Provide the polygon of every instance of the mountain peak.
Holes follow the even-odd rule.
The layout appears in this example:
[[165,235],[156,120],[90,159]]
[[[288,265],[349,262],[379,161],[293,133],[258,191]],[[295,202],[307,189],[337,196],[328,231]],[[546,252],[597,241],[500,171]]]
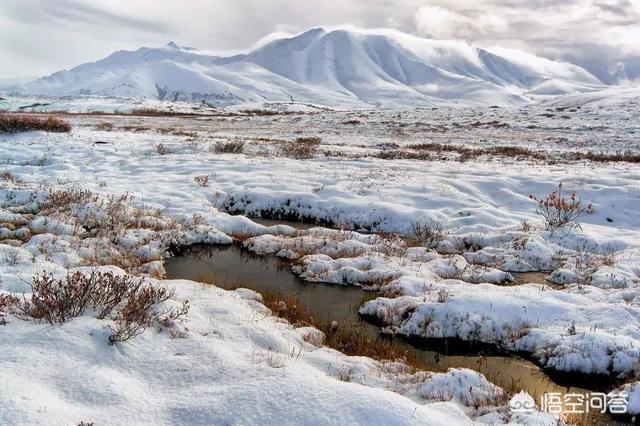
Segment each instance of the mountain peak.
[[308,30],[298,35],[300,37],[305,37],[305,36],[309,37],[324,34],[327,32],[324,28],[320,27],[316,27]]
[[165,45],[165,48],[169,49],[185,51],[193,51],[198,50],[192,47],[182,46],[181,46],[177,44],[173,41],[171,41]]
[[315,41],[316,40],[327,34],[327,32],[324,28],[320,27],[316,27],[308,30],[299,34],[289,37],[281,38],[274,40],[266,46],[282,45],[285,46],[294,47],[298,46],[299,47],[304,46]]

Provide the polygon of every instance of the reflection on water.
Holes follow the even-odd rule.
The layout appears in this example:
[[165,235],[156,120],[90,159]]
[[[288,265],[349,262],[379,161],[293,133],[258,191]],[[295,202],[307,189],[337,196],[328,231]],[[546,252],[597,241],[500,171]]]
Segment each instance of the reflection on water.
[[[245,287],[259,292],[278,291],[283,294],[296,296],[313,316],[322,320],[337,321],[341,327],[358,327],[374,339],[379,336],[379,327],[364,320],[358,314],[358,308],[364,301],[374,299],[376,295],[353,286],[305,282],[292,273],[288,262],[273,256],[258,256],[233,246],[194,247],[166,260],[165,265],[168,279],[187,279],[204,282],[212,282],[221,287]],[[461,367],[473,369],[485,375],[489,381],[509,390],[525,390],[536,398],[546,392],[570,392],[587,393],[586,389],[562,386],[553,381],[533,363],[515,356],[503,356],[478,345],[465,344],[462,353],[459,342],[452,344],[440,340],[435,342],[411,341],[395,337],[397,345],[404,345],[414,352],[425,370],[441,372],[453,367]],[[606,384],[590,381],[589,387],[600,388]]]

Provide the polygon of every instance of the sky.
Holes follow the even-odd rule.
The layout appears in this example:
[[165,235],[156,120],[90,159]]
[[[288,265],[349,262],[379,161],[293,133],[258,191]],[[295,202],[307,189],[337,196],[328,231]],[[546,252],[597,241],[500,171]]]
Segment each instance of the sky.
[[565,60],[583,66],[604,81],[614,71],[619,76],[640,77],[640,0],[373,0],[126,0],[0,0],[0,80],[39,77],[86,62],[98,60],[117,50],[134,50],[142,46],[162,46],[170,41],[204,50],[216,52],[246,51],[263,38],[273,38],[273,33],[299,33],[312,27],[350,25],[365,28],[392,28],[419,36],[446,39],[461,39],[483,47],[499,46],[520,49],[553,59]]

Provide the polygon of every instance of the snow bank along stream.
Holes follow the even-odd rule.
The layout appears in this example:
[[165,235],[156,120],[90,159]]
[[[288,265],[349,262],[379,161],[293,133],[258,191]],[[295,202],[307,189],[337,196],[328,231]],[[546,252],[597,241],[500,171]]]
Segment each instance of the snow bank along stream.
[[[375,297],[374,293],[363,291],[360,287],[321,283],[311,283],[304,281],[291,272],[291,262],[274,256],[261,256],[248,252],[237,245],[223,246],[198,245],[181,251],[175,256],[164,260],[168,279],[186,279],[203,282],[213,282],[222,287],[243,287],[260,292],[276,291],[286,296],[295,296],[309,311],[316,318],[328,321],[337,321],[339,327],[356,327],[374,340],[382,338],[393,339],[395,344],[414,351],[421,367],[428,371],[443,372],[452,367],[473,369],[486,376],[488,380],[504,388],[521,388],[532,395],[540,395],[545,392],[573,392],[586,393],[585,389],[568,385],[568,377],[563,377],[560,384],[552,380],[538,367],[531,362],[514,356],[506,356],[486,350],[482,345],[464,344],[452,340],[430,341],[409,340],[398,337],[381,336],[379,326],[367,321],[357,313],[362,303]],[[582,384],[588,387],[598,387],[597,381],[589,380]]]

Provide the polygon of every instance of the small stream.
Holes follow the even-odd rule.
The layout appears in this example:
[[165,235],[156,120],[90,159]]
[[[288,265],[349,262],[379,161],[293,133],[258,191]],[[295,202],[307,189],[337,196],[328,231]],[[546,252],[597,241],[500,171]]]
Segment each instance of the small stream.
[[[223,288],[245,287],[259,292],[278,291],[286,295],[296,296],[311,314],[320,319],[338,322],[339,327],[358,327],[374,340],[380,337],[379,327],[364,320],[358,313],[358,307],[365,301],[376,297],[375,293],[367,292],[355,286],[305,282],[290,271],[290,262],[273,256],[260,256],[248,252],[237,245],[225,246],[194,246],[164,261],[168,279],[186,279],[203,282],[213,282]],[[516,356],[506,356],[476,345],[465,343],[461,349],[459,342],[455,344],[440,340],[434,342],[409,340],[399,337],[393,337],[397,344],[414,351],[422,369],[431,371],[442,372],[452,367],[470,368],[483,374],[490,381],[506,389],[523,389],[536,398],[546,392],[558,392],[564,394],[568,392],[585,393],[589,391],[579,387],[561,385],[565,380],[552,379],[533,363]],[[596,380],[590,379],[588,388],[599,388]],[[572,384],[580,383],[571,377]]]

